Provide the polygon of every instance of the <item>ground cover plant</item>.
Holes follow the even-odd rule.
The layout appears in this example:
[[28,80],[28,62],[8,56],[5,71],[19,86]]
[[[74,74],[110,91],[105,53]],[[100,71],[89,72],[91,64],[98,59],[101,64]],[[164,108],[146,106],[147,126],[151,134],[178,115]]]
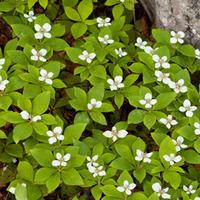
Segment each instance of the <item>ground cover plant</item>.
[[157,200],[161,199],[184,200],[200,200],[200,121],[198,73],[200,69],[200,51],[189,44],[184,43],[185,34],[180,31],[167,31],[160,29],[153,29],[150,37],[146,38],[140,32],[140,26],[133,11],[132,0],[109,0],[105,1],[89,0],[66,0],[60,1],[34,0],[20,1],[6,0],[0,2],[1,23],[5,24],[2,33],[6,36],[1,43],[0,60],[0,194],[2,199],[32,200],[46,199],[99,200]]

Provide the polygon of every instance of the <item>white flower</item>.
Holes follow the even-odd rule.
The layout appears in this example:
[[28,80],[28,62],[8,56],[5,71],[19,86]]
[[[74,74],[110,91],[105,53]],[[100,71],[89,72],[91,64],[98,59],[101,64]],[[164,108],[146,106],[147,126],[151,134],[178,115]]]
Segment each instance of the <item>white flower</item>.
[[91,102],[87,104],[87,108],[90,110],[92,110],[94,108],[100,108],[102,106],[102,102],[100,101],[98,101],[94,98],[93,98],[89,101]]
[[16,188],[14,187],[10,187],[8,191],[13,194],[15,194],[15,192]]
[[170,68],[170,64],[167,62],[167,58],[168,57],[164,56],[160,58],[158,55],[154,55],[152,56],[153,60],[157,63],[155,63],[155,68],[160,68],[161,67],[166,68],[164,69]]
[[99,24],[96,26],[100,27],[104,27],[105,26],[106,27],[111,25],[110,20],[111,22],[111,18],[107,17],[104,19],[100,17],[99,16],[96,20],[96,22]]
[[40,121],[41,120],[41,116],[37,115],[38,116],[34,116],[30,115],[27,111],[23,111],[20,113],[21,117],[25,120],[28,120],[34,122]]
[[103,170],[103,166],[96,167],[94,166],[89,166],[88,169],[90,173],[92,173],[94,178],[98,176],[105,176],[106,174],[105,170]]
[[63,157],[60,153],[56,153],[56,160],[53,160],[52,163],[53,168],[54,167],[63,166],[63,167],[67,166],[67,161],[69,161],[71,157],[71,155],[69,153],[64,155]]
[[141,49],[145,49],[145,48],[147,44],[147,42],[146,41],[142,41],[142,40],[139,36],[136,40],[135,46],[139,47]]
[[33,22],[36,18],[36,16],[34,16],[34,12],[33,11],[29,11],[28,14],[24,14],[24,17],[28,19],[27,20],[30,22]]
[[192,194],[196,192],[196,190],[194,190],[192,185],[188,185],[190,186],[188,187],[184,185],[183,184],[183,189],[186,193],[186,194],[190,195],[188,194]]
[[24,187],[27,187],[26,183],[24,183],[20,184]]
[[84,50],[80,56],[79,54],[79,59],[80,59],[87,62],[87,63],[91,63],[92,61],[96,56],[96,54],[94,53],[90,53],[89,55],[88,51]]
[[156,99],[152,99],[152,94],[150,93],[146,93],[143,100],[139,100],[139,102],[141,105],[145,105],[145,108],[153,108],[151,107],[157,103],[157,100]]
[[170,165],[174,165],[174,163],[180,162],[182,158],[180,155],[176,156],[174,155],[176,154],[171,153],[173,154],[167,155],[163,155],[163,157],[165,160],[165,161],[169,162]]
[[200,123],[196,122],[195,121],[194,126],[196,129],[195,128],[195,133],[196,135],[200,135]]
[[0,61],[0,69],[4,68],[3,67],[2,65],[6,64],[5,63],[5,58],[1,58]]
[[181,150],[182,147],[182,149],[187,148],[187,145],[183,144],[184,140],[185,139],[181,136],[179,136],[178,135],[177,140],[172,139],[173,142],[175,146],[177,152]]
[[114,42],[114,40],[109,38],[109,35],[107,34],[103,37],[98,37],[99,42],[100,42],[106,45],[109,44],[115,43]]
[[92,157],[87,156],[87,161],[90,161],[87,163],[87,167],[90,168],[92,166],[97,167],[100,165],[96,162],[98,159],[98,155],[96,155]]
[[196,58],[199,59],[200,59],[200,50],[198,49],[196,49],[195,52]]
[[148,54],[152,56],[158,48],[153,49],[151,46],[145,46],[144,51]]
[[155,73],[156,78],[157,76],[157,81],[162,82],[165,84],[169,84],[170,80],[169,75],[171,74],[167,73],[164,73],[160,71],[156,70]]
[[10,82],[7,80],[2,80],[2,76],[0,76],[0,91],[4,91],[6,87],[6,85]]
[[113,128],[112,126],[112,131],[107,131],[103,132],[103,135],[108,138],[112,138],[113,142],[114,142],[119,138],[125,138],[128,133],[126,130],[119,130],[119,132],[115,126]]
[[47,84],[52,85],[53,82],[51,78],[53,77],[53,73],[52,72],[48,72],[44,69],[40,69],[40,75],[38,79],[40,81],[42,81],[46,83]]
[[131,183],[129,184],[128,180],[125,180],[122,186],[118,186],[117,189],[119,192],[123,193],[124,191],[127,195],[131,195],[132,192],[130,191],[133,190],[136,186],[136,184],[135,183]]
[[146,163],[150,163],[151,161],[150,157],[151,157],[153,153],[152,152],[150,153],[145,153],[143,152],[139,149],[137,149],[135,159],[137,161],[142,161]]
[[122,82],[123,79],[122,76],[115,76],[114,80],[112,79],[108,79],[107,82],[110,86],[110,90],[112,91],[117,90],[120,88],[123,88],[124,86],[124,84]]
[[48,23],[46,23],[42,26],[38,25],[40,24],[35,24],[35,25],[34,27],[37,33],[35,33],[35,38],[37,39],[41,39],[45,37],[46,38],[51,38],[51,33],[48,32],[51,30],[51,25]]
[[200,200],[200,197],[195,197],[195,199],[193,200]]
[[64,136],[62,134],[62,127],[56,127],[52,130],[54,131],[47,131],[47,135],[50,137],[48,141],[49,141],[49,144],[52,144],[58,141],[59,140],[60,141],[64,140]]
[[165,124],[167,128],[170,129],[172,125],[173,126],[178,124],[179,123],[175,120],[174,120],[172,115],[168,115],[167,118],[162,118],[158,121],[164,124],[164,126]]
[[15,159],[14,157],[12,160],[13,163],[16,163],[17,161],[16,157]]
[[120,49],[115,49],[115,52],[119,57],[123,57],[127,55],[127,52],[123,52],[122,48],[118,48]]
[[46,57],[47,51],[46,49],[42,49],[38,51],[36,49],[32,49],[31,52],[32,53],[31,60],[37,61],[46,62],[46,58],[44,58],[45,55]]
[[160,198],[160,196],[164,199],[170,199],[171,197],[171,195],[167,193],[169,190],[168,186],[166,189],[165,187],[165,189],[161,187],[160,183],[154,183],[152,186],[153,191],[155,191]]
[[188,87],[184,86],[184,81],[185,80],[181,79],[180,80],[179,79],[177,83],[176,83],[172,81],[169,81],[168,86],[169,84],[169,87],[175,91],[177,93],[181,93],[179,92],[183,93],[187,92],[187,88]]
[[121,3],[124,3],[126,1],[124,0],[120,0]]
[[198,108],[195,106],[191,106],[191,104],[190,100],[186,99],[185,101],[184,99],[183,106],[180,106],[179,109],[180,112],[185,112],[186,116],[188,117],[192,117],[193,115],[193,111],[194,111]]
[[178,31],[177,33],[173,31],[171,31],[171,35],[172,37],[170,39],[170,43],[174,44],[178,42],[178,43],[182,44],[185,42],[183,41],[185,40],[181,39],[185,37],[185,33],[181,31]]

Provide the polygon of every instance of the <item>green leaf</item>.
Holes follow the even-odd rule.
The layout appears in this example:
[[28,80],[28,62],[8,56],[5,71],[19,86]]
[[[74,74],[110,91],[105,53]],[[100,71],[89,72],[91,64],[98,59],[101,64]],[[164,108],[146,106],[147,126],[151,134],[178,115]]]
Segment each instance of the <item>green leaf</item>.
[[74,7],[78,2],[78,0],[69,0],[71,1],[67,0],[62,0],[63,6],[67,6]]
[[21,24],[14,24],[13,23],[12,28],[16,36],[20,38],[21,37],[28,35],[30,36],[34,35],[34,31],[29,26]]
[[115,199],[115,197],[120,199],[123,198],[123,194],[122,194],[115,189],[117,188],[113,185],[107,185],[100,187],[100,189],[106,196],[110,196],[114,198],[112,199]]
[[87,25],[85,23],[79,22],[78,23],[74,23],[71,27],[71,31],[74,38],[75,39],[77,39],[86,33],[87,29]]
[[194,143],[194,147],[197,152],[200,153],[200,138],[198,138]]
[[93,10],[93,5],[92,0],[83,0],[79,3],[78,7],[78,11],[81,17],[82,21],[86,20],[92,12]]
[[75,21],[81,21],[81,18],[79,14],[76,10],[71,7],[64,7],[65,12],[68,18]]
[[156,116],[152,113],[149,113],[145,114],[143,121],[145,126],[149,129],[151,129],[151,128],[156,122]]
[[13,140],[16,142],[14,143],[18,143],[21,139],[22,140],[26,139],[32,135],[33,130],[31,124],[28,122],[24,122],[26,123],[23,123],[16,125],[13,131]]
[[40,5],[41,5],[45,10],[48,4],[48,0],[39,0]]
[[117,4],[119,5],[114,6],[112,10],[113,16],[116,21],[119,17],[121,17],[124,11],[124,6],[121,4]]
[[49,106],[50,98],[50,92],[46,91],[48,92],[44,92],[35,97],[32,103],[33,105],[33,114],[37,114],[38,115],[42,114],[46,112]]
[[181,177],[177,172],[171,171],[167,171],[163,173],[163,177],[166,182],[170,183],[171,186],[175,189],[176,189],[180,186],[181,182]]
[[167,93],[162,93],[160,94],[156,97],[157,101],[158,102],[154,105],[154,109],[159,110],[164,108],[168,106],[171,102],[175,100],[176,96],[176,93],[174,92],[165,92]]
[[9,50],[5,53],[7,53],[9,57],[12,61],[13,62],[19,64],[25,65],[29,64],[29,63],[25,55],[22,51],[18,50]]
[[188,125],[184,125],[182,126],[176,130],[177,133],[185,138],[190,141],[194,141],[196,138],[196,134],[195,136],[194,131],[192,127]]
[[133,166],[129,163],[131,162],[129,162],[124,158],[118,158],[113,161],[112,162],[110,165],[111,167],[121,170],[128,170],[128,171],[133,169]]
[[143,121],[146,111],[137,109],[136,109],[132,111],[131,111],[128,116],[128,124],[132,124],[130,123],[136,124],[141,123]]
[[37,173],[36,171],[34,182],[38,184],[44,184],[49,177],[53,174],[56,173],[57,170],[52,168],[39,168],[41,169],[37,170]]
[[166,136],[162,142],[161,141],[159,152],[159,156],[164,165],[167,165],[165,164],[169,165],[169,163],[164,160],[163,156],[165,155],[176,154],[175,146],[173,142],[172,143],[172,139],[168,136]]
[[63,182],[67,185],[83,185],[83,181],[80,175],[77,170],[76,170],[73,168],[65,170],[64,169],[61,173],[61,175]]
[[22,118],[18,112],[15,112],[10,111],[6,112],[1,116],[0,117],[4,120],[8,122],[13,123],[15,124],[24,122],[24,118],[23,120]]
[[153,37],[155,38],[158,43],[165,44],[169,44],[170,42],[170,35],[168,31],[161,29],[153,29],[152,32]]
[[141,184],[142,182],[146,176],[146,171],[144,167],[143,167],[136,169],[133,173],[134,176]]
[[20,183],[18,183],[15,189],[15,196],[16,200],[28,200],[27,195],[27,188],[25,187]]
[[47,149],[41,148],[36,148],[38,147],[34,148],[30,150],[31,154],[36,161],[42,166],[47,167],[52,167],[52,165],[51,164],[54,159],[54,156],[53,156],[51,151]]
[[78,123],[71,125],[67,127],[66,128],[64,132],[65,139],[64,140],[62,143],[65,144],[72,144],[73,142],[73,140],[79,140],[79,139],[81,136],[86,127],[87,124],[85,123]]
[[6,139],[7,137],[5,133],[1,130],[0,131],[0,139]]
[[91,111],[93,112],[89,112],[89,114],[91,118],[93,121],[103,125],[107,125],[107,122],[105,117],[102,113],[98,112],[95,112]]
[[0,109],[5,110],[3,111],[7,111],[10,106],[12,103],[12,99],[8,96],[0,96]]
[[190,164],[200,164],[200,155],[196,152],[193,150],[185,150],[181,152],[181,154],[185,159],[186,162]]
[[49,193],[53,192],[59,185],[60,183],[60,172],[56,172],[56,173],[49,177],[46,182],[46,186],[48,190],[48,194]]
[[68,43],[64,40],[60,38],[50,38],[45,44],[52,48],[53,48],[54,51],[63,51],[68,47],[69,47]]
[[33,181],[33,178],[34,174],[32,165],[28,162],[26,161],[21,161],[18,165],[17,169],[19,177],[22,179],[24,179],[31,182]]
[[6,145],[5,152],[14,157],[17,157],[22,158],[23,150],[22,146],[19,144],[9,144],[7,147]]
[[195,57],[195,51],[194,47],[193,47],[190,45],[184,44],[186,45],[180,45],[180,46],[177,50],[183,54],[184,55],[190,57]]

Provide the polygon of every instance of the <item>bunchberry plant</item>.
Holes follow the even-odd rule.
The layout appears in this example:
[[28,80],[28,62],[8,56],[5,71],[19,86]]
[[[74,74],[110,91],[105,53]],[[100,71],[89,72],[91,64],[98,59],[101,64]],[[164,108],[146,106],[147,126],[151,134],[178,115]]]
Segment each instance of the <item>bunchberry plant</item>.
[[166,31],[161,29],[153,29],[150,40],[144,37],[136,30],[138,25],[133,23],[133,0],[108,0],[104,1],[90,0],[64,0],[60,1],[34,0],[18,1],[6,0],[0,2],[0,13],[3,19],[12,30],[12,37],[0,51],[0,190],[7,191],[6,198],[21,200],[64,199],[81,200],[157,200],[161,199],[182,200],[200,200],[200,104],[199,83],[194,77],[199,75],[200,65],[200,51],[189,44],[185,44],[185,34],[179,30]]

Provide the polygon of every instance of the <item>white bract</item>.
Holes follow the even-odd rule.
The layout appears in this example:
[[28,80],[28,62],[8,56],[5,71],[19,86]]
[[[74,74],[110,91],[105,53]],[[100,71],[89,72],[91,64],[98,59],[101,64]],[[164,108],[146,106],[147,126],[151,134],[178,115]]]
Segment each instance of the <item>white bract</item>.
[[108,79],[107,82],[110,86],[110,90],[112,91],[117,90],[124,87],[124,84],[122,83],[123,79],[122,76],[115,76],[114,80],[112,79]]
[[195,199],[193,200],[200,200],[200,197],[195,197]]
[[176,83],[172,81],[171,81],[168,83],[169,87],[175,91],[177,93],[181,93],[179,92],[183,93],[187,92],[187,86],[184,85],[184,81],[185,80],[181,79],[180,80],[179,79],[177,83]]
[[2,69],[4,64],[5,64],[5,58],[1,58],[0,61],[0,69]]
[[35,116],[30,115],[27,111],[23,111],[20,113],[21,117],[25,120],[28,120],[34,122],[40,121],[41,120],[41,116],[37,115]]
[[105,37],[98,37],[99,42],[100,42],[106,45],[109,44],[115,43],[114,42],[114,41],[112,38],[111,40],[108,34],[107,34],[105,35],[103,36]]
[[182,149],[188,148],[187,147],[187,145],[183,144],[184,140],[185,139],[181,136],[178,136],[176,140],[172,139],[173,142],[175,146],[177,152],[181,150]]
[[64,135],[62,135],[62,127],[55,127],[52,132],[51,130],[47,131],[47,135],[50,137],[48,141],[49,141],[49,144],[52,144],[58,141],[60,141],[64,140]]
[[184,42],[183,38],[185,37],[185,33],[181,31],[179,31],[176,33],[175,31],[171,31],[171,35],[170,42],[172,44],[176,44],[177,42],[181,44],[185,43]]
[[51,33],[49,33],[51,29],[51,25],[48,23],[46,23],[42,26],[38,25],[40,24],[35,24],[35,25],[34,27],[37,33],[35,33],[35,38],[38,39],[47,38],[51,38]]
[[153,153],[152,152],[150,153],[145,153],[143,152],[139,149],[137,149],[135,159],[137,161],[143,161],[145,163],[150,163],[151,161],[150,157],[151,157]]
[[92,173],[94,178],[98,176],[105,176],[106,174],[105,170],[103,170],[103,166],[96,167],[94,166],[89,166],[88,169],[90,173]]
[[2,76],[0,76],[0,91],[4,91],[6,87],[6,85],[10,82],[7,80],[2,80]]
[[25,13],[24,16],[29,22],[33,22],[36,18],[36,16],[34,16],[34,12],[33,11],[29,11],[26,15]]
[[169,190],[168,186],[167,188],[162,188],[160,184],[161,183],[154,183],[152,186],[153,191],[156,192],[158,196],[163,198],[164,199],[170,199],[171,197],[171,195],[167,193]]
[[172,125],[173,126],[178,124],[179,123],[175,120],[174,120],[172,115],[168,115],[167,118],[162,118],[158,121],[164,124],[164,126],[165,124],[167,128],[170,129]]
[[196,122],[194,124],[195,129],[195,133],[196,135],[200,135],[200,123]]
[[36,49],[32,49],[31,52],[32,53],[31,60],[37,61],[46,62],[46,58],[44,58],[45,55],[46,57],[47,51],[46,49],[42,49],[38,51]]
[[55,167],[62,166],[63,167],[67,166],[67,161],[69,161],[71,157],[71,154],[67,153],[69,154],[65,154],[63,157],[60,153],[56,153],[56,160],[53,160],[52,162],[52,166]]
[[106,27],[111,25],[110,20],[111,22],[111,18],[107,17],[104,19],[100,17],[99,16],[96,20],[98,28],[99,27]]
[[52,85],[53,82],[51,78],[53,77],[53,73],[52,72],[48,72],[44,69],[40,69],[40,75],[38,79],[38,80],[46,83],[47,84]]
[[197,59],[200,59],[200,50],[198,49],[195,50],[195,55]]
[[79,54],[79,59],[80,59],[87,62],[87,63],[91,63],[92,61],[96,56],[96,54],[94,53],[88,53],[88,51],[84,50],[80,56]]
[[156,70],[155,73],[156,78],[157,76],[157,81],[162,82],[165,84],[169,84],[170,80],[169,75],[171,74],[167,73],[164,73],[160,71]]
[[124,3],[126,1],[124,0],[120,0],[121,3]]
[[112,131],[108,131],[108,130],[104,132],[103,133],[104,136],[108,138],[112,138],[113,142],[114,142],[119,138],[125,138],[128,133],[126,130],[119,130],[119,132],[115,126],[113,128],[112,126]]
[[169,155],[163,155],[163,157],[165,160],[165,161],[169,162],[170,165],[174,165],[176,163],[181,161],[182,157],[180,155],[176,156],[174,156],[176,155],[172,153]]
[[145,48],[147,44],[147,42],[146,41],[142,41],[142,40],[139,36],[136,40],[135,46],[136,46],[141,49],[145,49]]
[[157,100],[156,99],[152,99],[152,94],[150,93],[146,93],[143,100],[139,100],[139,102],[140,104],[145,106],[145,108],[153,108],[151,107],[157,103]]
[[151,46],[145,46],[144,51],[148,54],[152,56],[158,48],[153,49]]
[[117,190],[122,193],[125,192],[127,196],[128,195],[131,195],[132,194],[131,190],[133,190],[136,186],[136,184],[134,183],[129,183],[128,180],[126,180],[124,181],[122,186],[119,186],[118,185]]
[[180,106],[179,109],[180,112],[185,112],[186,116],[188,117],[192,117],[193,116],[193,112],[198,108],[195,106],[191,106],[191,104],[190,100],[186,99],[185,101],[184,99],[183,106]]
[[89,101],[91,102],[87,104],[87,108],[90,110],[92,110],[94,108],[100,108],[102,106],[102,102],[100,101],[98,101],[94,98],[93,98]]
[[10,193],[15,194],[15,192],[16,188],[14,187],[10,187],[8,190]]
[[87,156],[87,162],[88,160],[87,167],[89,168],[93,166],[96,167],[100,166],[99,165],[96,161],[98,160],[98,155],[96,155],[92,157]]
[[170,68],[170,65],[167,61],[167,57],[165,56],[160,57],[157,55],[153,55],[152,58],[155,63],[155,68],[159,68],[162,67],[166,69]]
[[189,185],[188,187],[184,185],[183,186],[183,190],[187,193],[185,194],[191,195],[189,194],[193,194],[197,191],[195,190],[194,190],[192,185]]
[[115,53],[120,57],[123,57],[127,55],[127,52],[125,52],[121,49],[123,48],[118,48],[120,49],[115,49]]

